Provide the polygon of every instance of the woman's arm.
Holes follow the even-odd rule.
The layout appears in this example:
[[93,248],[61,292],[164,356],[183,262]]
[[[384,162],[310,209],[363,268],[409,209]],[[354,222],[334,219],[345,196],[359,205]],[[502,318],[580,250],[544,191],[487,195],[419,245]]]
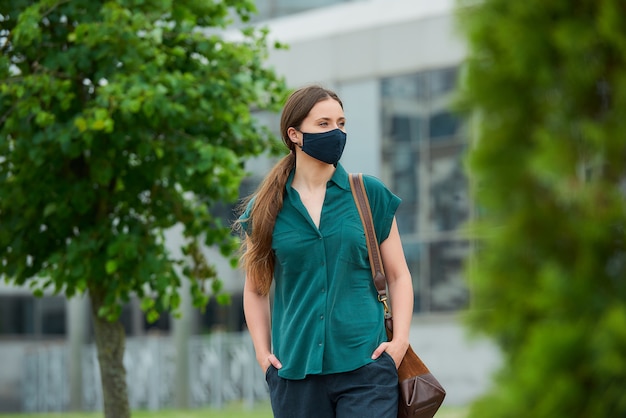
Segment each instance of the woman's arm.
[[244,286],[243,297],[244,313],[248,330],[249,330],[255,350],[257,360],[264,372],[272,364],[279,370],[282,366],[276,357],[271,353],[271,323],[269,295],[262,295],[258,293],[256,287],[250,278],[247,275]]
[[393,317],[393,338],[390,342],[381,344],[375,351],[372,358],[376,358],[385,351],[392,356],[398,367],[409,345],[409,332],[411,320],[413,313],[413,289],[411,275],[407,265],[395,217],[389,235],[380,246],[382,261],[388,283],[389,292]]

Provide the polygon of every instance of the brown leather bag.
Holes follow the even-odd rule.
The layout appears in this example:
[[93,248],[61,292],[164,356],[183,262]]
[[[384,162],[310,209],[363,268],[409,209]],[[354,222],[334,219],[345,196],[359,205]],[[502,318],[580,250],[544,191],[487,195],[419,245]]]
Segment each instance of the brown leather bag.
[[[410,346],[398,367],[399,393],[398,418],[432,418],[442,404],[446,394],[445,390]],[[361,174],[350,174],[350,182],[353,195],[364,227],[374,283],[378,293],[378,300],[383,304],[385,312],[385,321],[388,340],[392,340],[392,316],[387,295],[387,284],[372,218],[371,211]]]

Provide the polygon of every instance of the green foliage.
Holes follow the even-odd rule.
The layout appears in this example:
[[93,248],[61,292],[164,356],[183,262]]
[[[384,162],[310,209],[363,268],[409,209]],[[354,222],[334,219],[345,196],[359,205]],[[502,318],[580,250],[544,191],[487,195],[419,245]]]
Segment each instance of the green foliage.
[[469,54],[460,105],[479,122],[477,141],[469,154],[469,168],[481,214],[474,227],[483,238],[470,274],[475,303],[471,318],[471,329],[492,336],[503,350],[504,364],[490,393],[474,405],[472,416],[485,418],[542,417],[614,417],[626,415],[626,356],[626,109],[626,8],[622,0],[554,1],[533,0],[520,2],[487,0],[481,2],[459,1],[458,20],[469,41]]
[[[211,290],[221,292],[216,272],[202,250],[203,246],[218,246],[223,254],[230,257],[237,245],[227,225],[211,212],[215,204],[235,201],[244,172],[243,160],[272,147],[273,137],[253,118],[252,110],[277,110],[285,93],[284,82],[262,63],[267,56],[266,31],[245,28],[235,42],[222,36],[235,14],[244,23],[255,10],[252,0],[195,1],[191,0],[130,0],[108,1],[80,0],[14,0],[0,5],[0,276],[17,285],[28,284],[37,295],[48,289],[71,296],[88,290],[106,295],[100,314],[114,320],[132,293],[139,295],[150,319],[155,320],[161,310],[175,310],[181,301],[177,290],[185,276],[192,280],[193,301],[198,306],[206,305]],[[173,255],[165,246],[165,233],[176,226],[182,230],[184,256]]]

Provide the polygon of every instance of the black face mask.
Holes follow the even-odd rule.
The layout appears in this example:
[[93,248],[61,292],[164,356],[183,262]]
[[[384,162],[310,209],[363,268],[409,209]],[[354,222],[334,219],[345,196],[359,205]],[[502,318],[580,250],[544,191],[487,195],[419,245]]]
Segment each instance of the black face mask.
[[336,165],[341,157],[346,143],[347,135],[341,129],[335,129],[330,131],[321,133],[307,133],[303,132],[303,144],[301,147],[302,151],[314,158],[325,163]]

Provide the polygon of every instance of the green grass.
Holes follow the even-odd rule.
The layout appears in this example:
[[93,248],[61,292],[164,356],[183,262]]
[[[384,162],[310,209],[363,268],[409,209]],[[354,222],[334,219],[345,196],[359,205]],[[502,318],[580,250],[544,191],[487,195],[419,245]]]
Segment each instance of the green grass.
[[[240,404],[235,404],[221,409],[175,410],[145,411],[133,411],[132,418],[273,418],[269,404],[257,404],[254,409],[249,410]],[[103,418],[103,413],[44,413],[42,414],[0,414],[0,418]],[[465,418],[467,414],[466,410],[463,408],[444,407],[437,413],[436,418]]]

